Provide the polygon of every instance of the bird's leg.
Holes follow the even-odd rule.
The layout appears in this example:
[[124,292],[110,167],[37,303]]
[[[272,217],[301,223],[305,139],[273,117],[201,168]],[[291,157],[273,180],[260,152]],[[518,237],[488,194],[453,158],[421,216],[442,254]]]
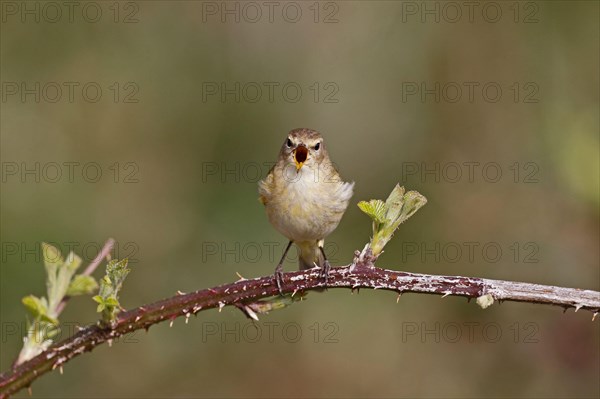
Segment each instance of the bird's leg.
[[290,248],[293,242],[291,241],[290,240],[284,252],[280,261],[276,267],[275,272],[275,278],[276,282],[280,295],[283,295],[282,291],[283,273],[283,263]]
[[321,277],[324,277],[325,281],[326,286],[327,285],[329,273],[331,268],[329,261],[327,259],[323,246],[323,242],[321,239],[321,241],[318,245],[324,260],[322,269],[321,270]]

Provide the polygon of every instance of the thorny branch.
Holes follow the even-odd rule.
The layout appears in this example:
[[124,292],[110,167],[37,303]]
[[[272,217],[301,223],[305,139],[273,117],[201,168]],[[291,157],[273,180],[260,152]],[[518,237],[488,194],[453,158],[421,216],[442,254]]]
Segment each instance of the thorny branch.
[[[42,375],[59,367],[71,359],[105,342],[111,344],[112,340],[139,329],[149,329],[152,325],[168,320],[172,323],[178,317],[185,316],[187,322],[189,317],[203,310],[233,305],[241,308],[260,299],[279,295],[273,275],[249,280],[241,279],[236,282],[185,294],[181,293],[169,298],[133,309],[119,314],[112,326],[97,324],[83,328],[71,337],[55,344],[36,357],[0,375],[0,398],[5,398],[23,388],[30,387],[31,383]],[[562,307],[588,310],[594,313],[593,321],[600,310],[600,292],[588,290],[469,277],[428,275],[389,270],[375,267],[370,258],[356,257],[353,265],[331,268],[327,288],[367,288],[394,291],[399,295],[406,292],[461,296],[471,299],[489,295],[496,301],[515,301],[554,305]],[[318,269],[285,273],[282,288],[284,294],[298,293],[324,288],[325,284]]]

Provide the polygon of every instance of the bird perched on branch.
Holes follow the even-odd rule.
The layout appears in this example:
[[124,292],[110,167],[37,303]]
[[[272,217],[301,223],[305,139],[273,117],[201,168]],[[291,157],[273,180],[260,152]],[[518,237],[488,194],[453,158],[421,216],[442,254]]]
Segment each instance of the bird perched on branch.
[[300,271],[319,266],[326,283],[330,267],[324,249],[324,239],[335,230],[348,206],[349,201],[353,194],[354,183],[348,183],[343,181],[330,159],[321,134],[314,130],[303,128],[291,130],[282,146],[276,163],[271,169],[265,179],[259,182],[260,201],[264,204],[269,221],[279,232],[290,240],[275,270],[275,276],[278,288],[281,293],[283,262],[293,242],[299,249],[299,263]]

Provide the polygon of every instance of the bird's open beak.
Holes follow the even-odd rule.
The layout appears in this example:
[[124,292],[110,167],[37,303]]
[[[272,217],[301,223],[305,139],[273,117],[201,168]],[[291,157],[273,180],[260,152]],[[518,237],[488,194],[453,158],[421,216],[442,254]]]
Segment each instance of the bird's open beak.
[[307,147],[302,144],[297,146],[295,150],[294,158],[297,170],[298,173],[300,169],[301,169],[308,156],[309,151]]

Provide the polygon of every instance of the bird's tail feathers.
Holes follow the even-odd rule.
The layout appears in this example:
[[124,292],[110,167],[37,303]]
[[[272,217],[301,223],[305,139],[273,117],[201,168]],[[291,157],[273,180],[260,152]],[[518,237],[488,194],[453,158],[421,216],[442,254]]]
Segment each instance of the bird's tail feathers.
[[299,270],[305,270],[313,268],[316,266],[323,267],[324,262],[324,258],[319,247],[317,242],[302,242],[297,244],[300,252],[299,255]]

